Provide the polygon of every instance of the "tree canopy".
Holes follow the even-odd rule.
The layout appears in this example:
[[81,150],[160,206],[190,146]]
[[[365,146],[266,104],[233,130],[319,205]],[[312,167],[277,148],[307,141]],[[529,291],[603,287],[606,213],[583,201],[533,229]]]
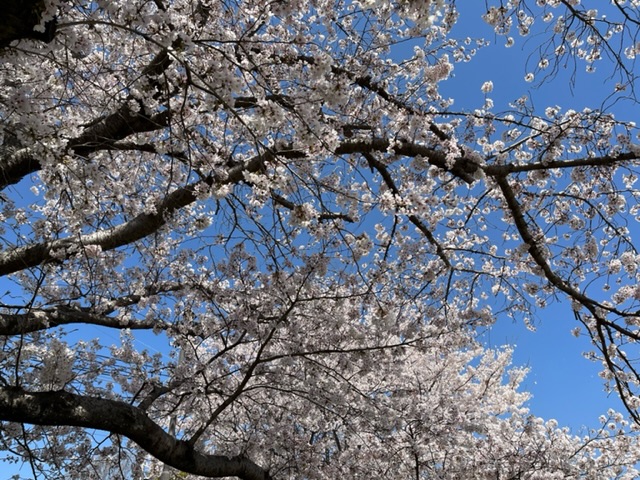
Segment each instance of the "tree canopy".
[[[8,15],[0,23],[0,270],[3,279],[0,303],[0,455],[5,461],[26,463],[33,478],[215,478],[266,479],[407,478],[476,479],[636,478],[640,397],[637,342],[640,338],[640,255],[638,247],[640,145],[634,120],[615,117],[615,104],[636,102],[640,1],[486,0],[485,32],[455,33],[467,7],[452,0],[114,0],[7,0]],[[592,339],[591,359],[601,363],[604,386],[619,395],[627,411],[605,413],[601,427],[581,436],[530,413],[520,386],[527,369],[511,366],[511,348],[486,349],[476,335],[502,317],[528,322],[553,302],[571,303],[577,332]],[[476,61],[476,51],[493,44],[519,44],[529,44],[527,81],[551,84],[562,73],[609,69],[608,101],[579,110],[535,103],[525,90],[504,112],[493,108],[491,80],[481,86],[486,98],[481,108],[459,107],[441,91],[459,64]]]

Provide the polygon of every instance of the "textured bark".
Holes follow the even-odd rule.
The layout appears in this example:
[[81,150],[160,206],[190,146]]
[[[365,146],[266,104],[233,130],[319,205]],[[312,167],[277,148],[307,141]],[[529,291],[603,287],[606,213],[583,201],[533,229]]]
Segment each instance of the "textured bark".
[[[155,232],[166,223],[166,219],[175,211],[192,203],[196,200],[195,187],[201,183],[213,184],[214,179],[208,179],[175,190],[164,199],[156,205],[156,214],[141,214],[129,221],[112,228],[77,237],[60,239],[49,242],[25,246],[14,249],[0,255],[0,276],[10,274],[48,262],[63,259],[87,245],[99,245],[103,251],[111,250],[137,241]],[[217,184],[232,184],[240,182],[244,177],[244,172],[255,172],[261,170],[263,163],[263,157],[255,157],[246,163],[232,168],[224,178],[217,179]]]
[[[140,112],[132,112],[127,106],[123,106],[117,111],[97,121],[89,127],[78,137],[69,141],[67,148],[74,153],[85,157],[99,150],[110,147],[116,142],[136,133],[142,133],[157,130],[166,126],[170,116],[168,111],[152,116],[148,116]],[[37,172],[42,166],[38,158],[34,157],[29,148],[21,148],[16,150],[0,150],[0,190],[17,183],[27,175]]]
[[30,174],[40,170],[41,166],[40,161],[33,156],[28,148],[21,148],[17,150],[4,148],[4,144],[0,148],[0,189],[3,189],[10,185],[18,183],[21,179]]
[[139,320],[124,320],[120,318],[108,316],[66,307],[57,307],[52,309],[33,310],[27,313],[14,314],[0,313],[0,334],[5,336],[26,334],[68,324],[88,324],[120,329],[149,329],[160,327],[156,321],[149,320],[145,321]]
[[[87,124],[82,134],[68,142],[67,149],[77,155],[86,157],[99,150],[112,148],[115,143],[131,135],[158,130],[165,127],[169,124],[170,114],[169,110],[153,115],[144,114],[144,106],[140,105],[140,111],[132,111],[129,105],[124,103],[114,112],[101,118],[95,119]],[[26,176],[36,172],[42,168],[40,161],[31,150],[14,139],[11,145],[0,145],[0,190],[19,182]],[[159,52],[143,71],[143,75],[152,77],[160,74],[172,63],[166,49]]]
[[123,402],[73,394],[64,391],[46,392],[28,392],[20,388],[8,387],[0,387],[0,420],[41,425],[65,425],[102,430],[122,435],[132,440],[149,453],[161,461],[181,471],[210,478],[235,477],[246,480],[270,480],[269,472],[243,456],[230,457],[219,455],[207,455],[199,452],[185,442],[178,440],[167,433],[138,408]]

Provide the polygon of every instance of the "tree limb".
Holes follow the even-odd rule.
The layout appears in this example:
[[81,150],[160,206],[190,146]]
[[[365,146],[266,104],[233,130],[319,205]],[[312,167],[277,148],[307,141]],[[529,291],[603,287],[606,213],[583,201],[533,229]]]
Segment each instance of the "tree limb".
[[210,478],[235,477],[245,480],[268,480],[272,478],[268,471],[243,456],[207,455],[199,452],[186,442],[177,439],[167,433],[141,410],[124,402],[74,394],[64,391],[30,392],[14,387],[0,387],[0,420],[41,425],[56,425],[98,429],[125,436],[159,460],[181,471]]
[[[409,214],[408,218],[436,249],[436,252],[448,269],[453,268],[444,250],[431,231],[415,214]],[[378,160],[370,153],[364,153],[363,155],[371,167],[377,171],[382,177],[385,183],[394,195],[400,195],[400,192],[388,171],[385,165]]]
[[[89,245],[99,245],[103,251],[112,250],[125,245],[133,243],[155,232],[165,224],[167,219],[176,211],[196,201],[196,188],[203,185],[211,187],[215,181],[211,178],[208,178],[174,190],[156,205],[156,213],[144,213],[139,215],[127,222],[109,229],[98,231],[77,237],[69,237],[42,243],[34,244],[21,247],[0,254],[0,276],[7,275],[51,261],[69,257],[79,248]],[[215,182],[220,185],[239,183],[244,177],[244,172],[258,172],[262,167],[264,159],[261,155],[229,170],[224,177],[217,178]]]
[[625,162],[636,161],[640,160],[640,156],[638,153],[628,152],[613,156],[609,155],[598,157],[587,157],[570,160],[559,160],[546,162],[523,164],[489,165],[482,168],[487,176],[503,177],[509,174],[541,170],[548,170],[556,168],[593,167],[598,166],[611,166]]
[[149,329],[163,327],[155,320],[130,320],[98,314],[70,307],[59,306],[51,309],[33,309],[27,313],[0,313],[0,335],[5,336],[26,334],[68,324],[88,324],[120,329]]
[[[245,163],[234,167],[227,171],[224,177],[204,179],[189,185],[176,189],[156,205],[156,214],[143,213],[129,221],[109,229],[97,231],[77,238],[64,238],[52,241],[20,247],[0,254],[0,276],[6,275],[50,261],[71,256],[65,251],[88,245],[99,245],[103,251],[111,250],[137,241],[155,232],[166,223],[166,218],[178,210],[196,201],[196,189],[204,183],[210,187],[215,183],[221,185],[238,183],[244,179],[245,172],[259,172],[263,167],[264,161],[279,152],[268,152],[263,156],[256,156]],[[469,159],[459,158],[451,168],[447,167],[446,158],[444,153],[419,144],[400,141],[392,146],[390,140],[374,139],[370,141],[361,141],[345,142],[336,149],[335,154],[367,153],[373,151],[386,151],[390,148],[397,154],[415,157],[419,155],[424,156],[431,164],[445,169],[469,184],[475,180],[472,173],[480,167]],[[82,148],[99,147],[88,139]]]
[[[97,121],[88,128],[78,137],[68,142],[67,149],[78,155],[85,157],[133,134],[154,131],[167,125],[170,117],[170,111],[165,111],[152,116],[145,115],[142,111],[133,112],[127,105],[123,105],[115,112]],[[4,156],[0,158],[0,190],[17,183],[25,176],[40,170],[42,166],[39,159],[35,157],[29,148],[23,148],[10,152],[3,152]]]
[[[172,113],[168,110],[152,115],[146,114],[143,104],[138,111],[133,111],[126,101],[113,113],[89,122],[81,135],[69,141],[67,145],[68,150],[85,157],[133,134],[148,132],[157,130],[168,125]],[[17,183],[25,176],[40,170],[42,166],[39,159],[34,156],[30,148],[3,148],[7,145],[0,145],[0,190]],[[144,76],[152,77],[161,74],[171,63],[167,50],[163,48],[142,71]]]
[[396,142],[392,145],[390,141],[385,139],[374,139],[370,140],[352,141],[345,142],[338,147],[335,152],[336,154],[369,153],[373,151],[379,151],[384,152],[390,149],[396,154],[411,157],[422,156],[432,165],[442,169],[461,179],[466,183],[471,184],[476,180],[473,174],[480,168],[479,165],[469,158],[463,157],[456,158],[452,166],[448,166],[446,155],[444,152],[416,143],[404,141]]

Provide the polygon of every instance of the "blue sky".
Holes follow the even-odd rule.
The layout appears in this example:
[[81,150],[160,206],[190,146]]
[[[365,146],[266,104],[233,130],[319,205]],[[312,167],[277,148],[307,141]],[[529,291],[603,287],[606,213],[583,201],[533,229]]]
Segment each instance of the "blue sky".
[[523,389],[534,395],[528,404],[533,414],[548,419],[555,418],[561,426],[568,426],[575,433],[579,433],[583,427],[592,428],[598,427],[598,417],[611,408],[623,412],[622,404],[615,394],[608,395],[604,390],[602,381],[598,375],[600,369],[598,364],[584,358],[582,352],[592,349],[589,341],[583,337],[576,338],[570,332],[577,324],[568,305],[560,304],[550,306],[543,310],[538,311],[539,320],[535,323],[536,331],[531,331],[521,322],[515,322],[505,318],[500,319],[482,338],[485,344],[493,347],[505,344],[515,345],[513,364],[521,366],[527,366],[531,369],[529,374],[523,383]]
[[[582,353],[592,349],[588,339],[574,337],[570,331],[578,325],[567,302],[560,302],[537,311],[536,332],[531,332],[523,323],[501,318],[482,338],[488,346],[498,346],[506,343],[516,345],[513,364],[530,366],[531,372],[522,386],[534,395],[529,404],[532,413],[538,416],[557,419],[560,425],[570,427],[576,434],[584,426],[594,428],[598,426],[598,417],[610,408],[623,411],[622,403],[616,396],[605,392],[602,380],[598,376],[600,365],[584,358]],[[440,89],[444,96],[455,99],[452,110],[467,110],[482,107],[485,100],[480,86],[490,79],[495,86],[489,96],[496,103],[493,111],[497,113],[508,108],[509,103],[524,95],[530,96],[540,115],[547,106],[559,105],[564,109],[599,108],[613,91],[617,79],[606,59],[596,66],[596,73],[586,73],[584,62],[578,63],[575,72],[575,83],[571,82],[574,71],[572,65],[562,68],[546,83],[526,82],[524,78],[537,64],[536,49],[544,39],[544,35],[521,38],[514,32],[515,45],[509,48],[504,47],[506,38],[493,36],[492,28],[479,19],[485,9],[485,2],[466,2],[457,6],[461,9],[460,20],[453,32],[454,36],[484,37],[493,41],[492,45],[481,48],[470,63],[456,63],[452,78],[441,84]],[[618,102],[612,110],[619,119],[637,121],[637,112],[632,102]],[[598,7],[606,9],[605,2],[598,2]]]

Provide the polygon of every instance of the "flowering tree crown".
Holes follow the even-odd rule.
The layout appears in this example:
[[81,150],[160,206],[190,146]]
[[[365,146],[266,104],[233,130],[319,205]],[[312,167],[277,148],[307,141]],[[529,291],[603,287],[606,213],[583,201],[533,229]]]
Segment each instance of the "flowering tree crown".
[[[635,352],[640,312],[639,255],[632,239],[638,214],[636,126],[600,109],[566,110],[554,105],[537,110],[526,96],[518,99],[506,113],[493,111],[494,82],[477,83],[484,107],[458,111],[440,89],[460,62],[470,62],[488,40],[456,37],[466,8],[446,0],[147,1],[8,0],[15,10],[0,28],[0,173],[1,203],[0,272],[11,287],[0,300],[0,440],[7,459],[26,461],[37,478],[167,478],[172,471],[188,477],[287,478],[636,478],[639,377]],[[530,414],[520,384],[527,370],[510,367],[511,349],[484,349],[474,333],[504,315],[526,321],[556,298],[570,302],[583,333],[591,338],[608,387],[619,393],[632,420],[612,411],[602,418],[602,427],[581,438]],[[545,36],[527,81],[552,80],[564,63],[589,70],[607,64],[618,80],[608,103],[635,100],[638,2],[613,0],[604,14],[577,0],[512,1],[490,3],[482,19],[509,46],[533,31]]]

